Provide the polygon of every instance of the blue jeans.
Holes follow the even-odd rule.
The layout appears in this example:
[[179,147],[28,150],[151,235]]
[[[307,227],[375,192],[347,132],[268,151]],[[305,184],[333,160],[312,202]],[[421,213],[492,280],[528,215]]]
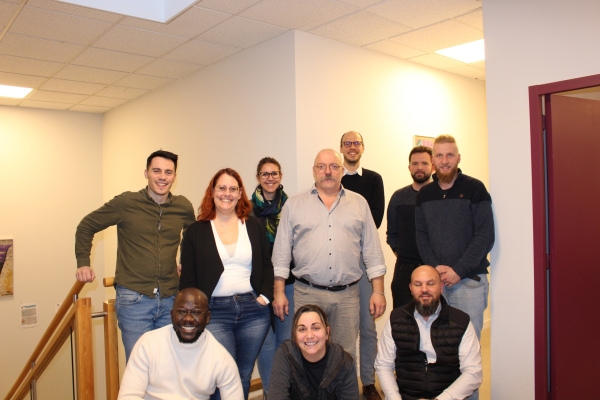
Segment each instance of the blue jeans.
[[467,278],[461,280],[461,281],[450,288],[444,287],[443,294],[446,299],[448,304],[463,311],[468,314],[476,332],[478,339],[480,339],[481,332],[483,325],[483,315],[484,311],[487,307],[488,299],[489,286],[487,274],[479,274],[480,282]]
[[258,368],[262,383],[264,393],[267,393],[270,381],[271,370],[275,352],[280,346],[283,341],[291,338],[291,334],[294,306],[294,301],[293,297],[294,291],[293,283],[285,286],[285,294],[289,302],[289,315],[285,316],[284,321],[281,321],[278,317],[274,317],[274,323],[275,331],[271,328],[269,329],[257,360],[258,364]]
[[161,298],[158,292],[155,297],[151,298],[138,292],[116,285],[116,300],[115,305],[119,327],[125,351],[126,361],[128,361],[131,352],[138,339],[146,332],[168,325],[172,323],[170,312],[173,308],[174,296]]
[[[209,304],[211,312],[211,321],[206,327],[213,335],[227,350],[232,356],[236,362],[242,383],[245,398],[248,398],[251,376],[254,365],[270,325],[270,311],[268,306],[264,306],[257,302],[254,291],[231,296],[217,297],[211,297]],[[221,399],[217,391],[210,399]]]
[[[488,300],[489,284],[487,274],[479,274],[480,282],[467,278],[463,279],[451,288],[444,287],[443,295],[450,305],[463,311],[468,314],[476,332],[478,339],[480,339],[481,332],[483,325],[483,314],[488,304]],[[471,400],[479,400],[479,393],[477,389],[468,399]]]

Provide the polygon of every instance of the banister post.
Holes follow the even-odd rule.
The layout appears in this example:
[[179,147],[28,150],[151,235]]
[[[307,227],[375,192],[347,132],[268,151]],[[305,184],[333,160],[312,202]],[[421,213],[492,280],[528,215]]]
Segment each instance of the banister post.
[[76,366],[77,396],[78,400],[94,400],[94,378],[93,355],[92,326],[92,310],[90,297],[76,300],[75,325],[75,342]]
[[115,299],[111,299],[103,302],[103,310],[106,314],[104,317],[105,364],[106,372],[106,391],[108,400],[116,400],[118,395],[119,387],[119,375],[118,352],[118,342],[117,323],[115,307]]

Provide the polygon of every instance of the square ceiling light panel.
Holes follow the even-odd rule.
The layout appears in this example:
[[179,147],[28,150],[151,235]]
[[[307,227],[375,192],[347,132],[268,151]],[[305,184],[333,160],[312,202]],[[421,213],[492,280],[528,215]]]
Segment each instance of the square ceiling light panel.
[[164,23],[168,22],[194,4],[198,0],[58,0],[62,2],[125,15]]

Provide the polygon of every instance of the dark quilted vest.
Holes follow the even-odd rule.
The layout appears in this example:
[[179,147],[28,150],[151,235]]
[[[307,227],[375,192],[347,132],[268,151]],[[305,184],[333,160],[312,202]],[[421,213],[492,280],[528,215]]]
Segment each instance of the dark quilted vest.
[[434,398],[440,394],[460,376],[459,347],[470,320],[468,314],[449,306],[442,296],[440,299],[442,306],[439,317],[434,321],[431,327],[431,339],[437,358],[436,363],[428,364],[425,353],[419,350],[420,338],[419,329],[414,316],[414,304],[410,303],[405,306],[394,309],[390,316],[392,336],[397,349],[395,365],[398,385],[403,400],[408,400],[426,398]]

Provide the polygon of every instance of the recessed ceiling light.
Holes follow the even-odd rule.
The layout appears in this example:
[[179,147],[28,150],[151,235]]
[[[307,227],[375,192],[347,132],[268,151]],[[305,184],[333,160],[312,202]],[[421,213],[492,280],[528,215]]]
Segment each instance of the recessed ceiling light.
[[32,88],[19,87],[15,86],[0,85],[0,97],[17,98],[23,98],[33,90]]
[[57,0],[63,2],[110,12],[159,22],[166,23],[193,5],[198,0]]
[[436,53],[453,59],[455,59],[465,63],[471,63],[485,60],[485,55],[484,40],[482,39],[476,41],[440,50],[434,52]]

